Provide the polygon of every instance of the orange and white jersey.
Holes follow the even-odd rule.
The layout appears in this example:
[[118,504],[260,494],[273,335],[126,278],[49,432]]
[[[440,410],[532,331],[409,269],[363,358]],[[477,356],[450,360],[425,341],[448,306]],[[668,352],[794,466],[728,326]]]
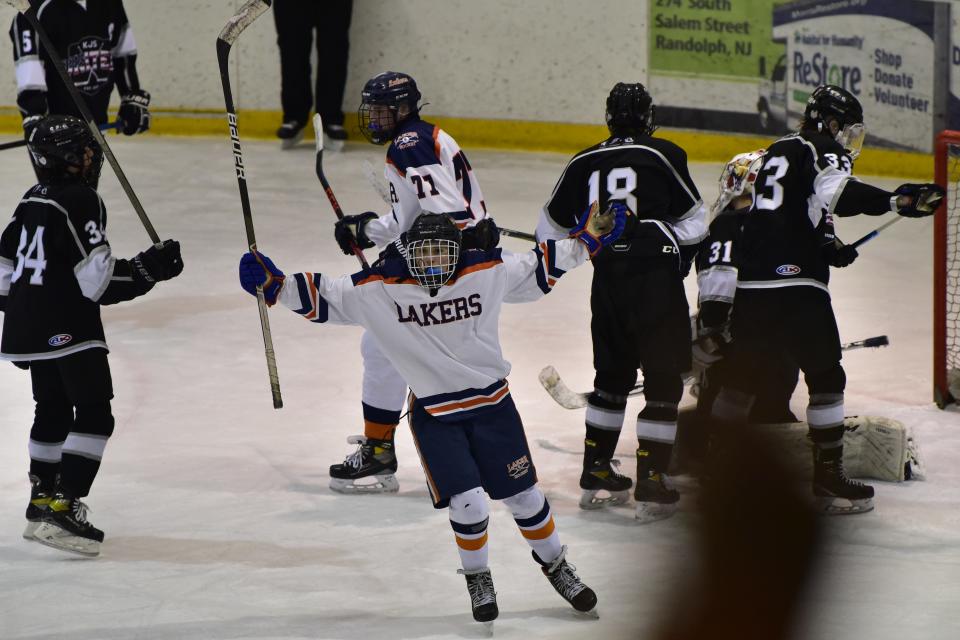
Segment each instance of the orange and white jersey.
[[479,184],[469,162],[457,143],[451,136],[433,124],[420,120],[412,120],[402,124],[396,137],[388,148],[385,175],[390,184],[391,211],[368,223],[363,231],[372,242],[382,246],[394,240],[411,226],[415,218],[422,212],[449,214],[461,229],[471,226],[486,216],[486,207]]
[[335,279],[319,273],[299,273],[287,276],[279,298],[281,303],[312,322],[362,325],[373,334],[385,354],[430,414],[440,419],[455,419],[497,404],[509,394],[505,380],[511,369],[501,352],[498,321],[502,304],[534,301],[549,292],[562,274],[586,261],[589,253],[577,239],[542,242],[531,251],[516,254],[501,249],[463,252],[451,279],[432,296],[412,278],[403,259],[388,259],[372,269]]

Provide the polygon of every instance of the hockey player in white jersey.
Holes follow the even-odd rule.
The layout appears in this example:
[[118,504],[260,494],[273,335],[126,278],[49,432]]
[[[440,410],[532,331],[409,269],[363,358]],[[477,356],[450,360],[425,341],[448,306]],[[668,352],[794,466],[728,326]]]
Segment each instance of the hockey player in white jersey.
[[484,492],[507,504],[550,584],[578,611],[592,611],[597,595],[582,582],[566,559],[546,498],[538,486],[535,467],[506,379],[511,367],[501,354],[497,327],[502,303],[533,301],[547,293],[565,272],[580,265],[621,234],[628,210],[616,202],[603,215],[595,202],[564,240],[547,240],[527,253],[515,254],[500,250],[462,250],[462,235],[451,217],[443,214],[421,214],[397,242],[398,256],[386,258],[371,269],[339,279],[317,273],[297,273],[287,277],[263,254],[244,254],[239,267],[242,287],[252,294],[261,284],[268,304],[281,303],[314,323],[359,324],[375,337],[387,357],[412,390],[411,427],[435,508],[448,508],[476,621],[489,622],[499,615],[488,561],[487,532],[489,509]]
[[[374,144],[388,144],[385,173],[390,185],[391,210],[382,216],[372,212],[346,216],[336,223],[335,236],[345,254],[352,254],[354,241],[363,249],[381,246],[392,252],[392,243],[422,211],[448,214],[464,232],[463,239],[468,248],[493,249],[500,236],[491,220],[485,220],[486,210],[479,184],[466,157],[454,139],[435,125],[420,119],[418,103],[421,95],[413,78],[402,72],[384,72],[370,79],[364,86],[359,114],[361,132]],[[364,436],[351,436],[347,441],[361,446],[343,462],[330,467],[331,489],[347,493],[393,492],[399,490],[395,475],[397,463],[394,445],[394,435],[406,398],[407,384],[390,363],[372,335],[366,331],[360,341],[364,366],[362,393]]]

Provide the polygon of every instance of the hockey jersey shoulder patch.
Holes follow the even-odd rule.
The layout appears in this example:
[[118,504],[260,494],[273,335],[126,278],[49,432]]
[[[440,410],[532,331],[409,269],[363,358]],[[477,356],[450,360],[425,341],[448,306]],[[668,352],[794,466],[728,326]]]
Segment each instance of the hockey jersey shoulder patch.
[[414,126],[407,128],[398,135],[390,146],[387,153],[388,161],[396,167],[399,172],[405,173],[408,168],[439,164],[440,160],[439,136],[440,128],[424,122],[419,122]]

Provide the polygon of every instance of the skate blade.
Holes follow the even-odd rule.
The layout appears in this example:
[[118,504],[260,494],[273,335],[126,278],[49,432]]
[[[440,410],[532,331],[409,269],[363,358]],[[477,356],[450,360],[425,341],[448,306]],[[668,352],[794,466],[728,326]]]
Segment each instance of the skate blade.
[[324,150],[332,152],[339,152],[343,150],[345,141],[343,140],[334,140],[325,134],[324,135]]
[[629,502],[629,488],[628,490],[613,492],[604,492],[609,495],[601,496],[596,495],[602,490],[583,490],[579,504],[580,508],[586,510],[598,510],[613,506],[622,505]]
[[851,515],[869,512],[873,510],[874,506],[872,498],[853,500],[837,497],[817,497],[817,507],[824,515]]
[[574,610],[576,614],[580,617],[591,619],[599,619],[599,613],[596,606],[588,611],[582,611]]
[[40,526],[41,522],[39,521],[28,521],[22,535],[25,540],[29,540],[31,541],[35,540],[35,535],[36,529]]
[[488,638],[494,636],[494,621],[486,621],[481,623]]
[[58,526],[48,523],[40,523],[34,533],[34,540],[46,546],[88,557],[97,557],[100,552],[100,543],[70,534]]
[[291,149],[295,147],[303,140],[304,136],[303,129],[293,137],[288,139],[281,140],[281,150],[287,150]]
[[399,490],[399,484],[394,474],[385,474],[383,475],[372,476],[372,482],[358,484],[358,481],[371,480],[371,477],[354,480],[335,478],[330,479],[330,489],[338,493],[345,494],[365,494],[394,493]]
[[671,517],[677,510],[677,503],[638,502],[636,506],[635,518],[639,523],[644,524],[661,520]]

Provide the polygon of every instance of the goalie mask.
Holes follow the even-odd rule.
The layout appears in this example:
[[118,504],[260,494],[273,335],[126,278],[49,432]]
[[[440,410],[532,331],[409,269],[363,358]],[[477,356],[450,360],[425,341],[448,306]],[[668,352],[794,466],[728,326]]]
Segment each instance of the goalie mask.
[[444,214],[422,213],[416,218],[408,231],[403,234],[403,252],[409,272],[420,285],[433,293],[447,282],[455,271],[459,259],[462,238],[461,232],[451,218]]
[[419,110],[418,103],[421,97],[414,78],[404,73],[390,71],[381,73],[367,81],[362,92],[362,102],[358,110],[358,114],[361,133],[373,144],[384,144],[392,140],[399,124],[412,117],[418,117]]
[[735,199],[740,196],[745,195],[752,197],[754,192],[754,185],[762,163],[765,149],[759,149],[754,151],[736,155],[727,163],[722,172],[719,182],[720,194],[712,209],[712,217],[716,217],[722,211]]
[[43,182],[56,181],[78,181],[92,188],[97,187],[103,160],[103,153],[86,124],[74,116],[54,115],[45,118],[31,131],[28,141],[28,149],[39,180]]
[[[809,98],[804,113],[804,128],[814,128],[823,133],[830,135],[843,146],[853,159],[857,158],[861,151],[865,136],[865,127],[863,123],[863,112],[861,104],[853,94],[842,88],[834,85],[821,85],[815,89]],[[834,133],[831,129],[831,122],[835,122],[837,129]]]
[[642,84],[617,83],[610,92],[606,101],[606,123],[611,134],[617,136],[651,135],[656,129],[654,123],[655,111],[650,94]]

